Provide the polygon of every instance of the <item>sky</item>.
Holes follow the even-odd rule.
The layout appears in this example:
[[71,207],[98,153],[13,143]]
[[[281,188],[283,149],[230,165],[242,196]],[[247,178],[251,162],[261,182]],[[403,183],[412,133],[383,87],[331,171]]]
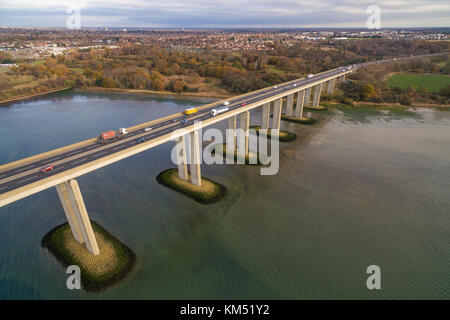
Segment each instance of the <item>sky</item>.
[[172,28],[245,28],[249,27],[262,28],[291,28],[346,27],[365,28],[367,20],[371,14],[366,11],[371,4],[380,7],[381,27],[450,27],[450,0],[285,0],[122,0],[0,0],[0,26],[43,27],[65,27],[76,5],[79,9],[81,27],[139,27]]

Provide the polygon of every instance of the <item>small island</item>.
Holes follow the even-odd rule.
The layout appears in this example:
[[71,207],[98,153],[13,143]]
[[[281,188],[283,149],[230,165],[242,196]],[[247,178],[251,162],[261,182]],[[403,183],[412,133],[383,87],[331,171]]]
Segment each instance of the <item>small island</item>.
[[[280,130],[278,134],[279,140],[279,141],[284,142],[291,142],[296,140],[297,136],[297,135],[288,131]],[[259,136],[261,128],[260,126],[251,126],[250,128],[255,130],[257,135]],[[266,134],[267,138],[270,138],[271,136],[271,129],[268,129]]]
[[281,118],[281,120],[286,121],[288,121],[302,124],[309,125],[315,124],[317,122],[314,118],[302,117],[301,119],[290,117],[288,117],[284,115],[282,115]]
[[303,108],[307,110],[318,111],[324,111],[328,110],[328,108],[324,106],[320,106],[320,105],[315,107],[313,106],[306,106]]
[[188,180],[184,180],[179,178],[177,168],[171,168],[160,173],[156,178],[157,182],[171,189],[183,194],[200,203],[205,204],[211,204],[216,202],[222,199],[225,195],[227,190],[225,186],[206,178],[202,177],[202,182],[201,186],[197,186],[189,182],[190,178],[188,175]]
[[129,247],[122,243],[97,223],[91,219],[92,227],[96,237],[100,251],[99,255],[94,255],[88,251],[84,245],[75,240],[72,234],[69,224],[65,223],[56,227],[45,235],[42,241],[42,247],[48,249],[66,268],[70,265],[76,265],[80,267],[82,288],[87,291],[97,292],[101,291],[125,278],[132,270],[136,262],[136,255]]

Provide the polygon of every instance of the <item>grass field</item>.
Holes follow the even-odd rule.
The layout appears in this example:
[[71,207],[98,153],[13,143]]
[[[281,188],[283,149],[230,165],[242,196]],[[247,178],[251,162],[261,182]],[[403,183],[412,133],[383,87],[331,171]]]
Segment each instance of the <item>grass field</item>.
[[450,76],[445,75],[431,74],[395,74],[387,80],[389,86],[392,88],[398,87],[404,90],[411,86],[415,89],[417,89],[422,86],[427,88],[429,92],[436,93],[440,91],[444,87],[450,84]]

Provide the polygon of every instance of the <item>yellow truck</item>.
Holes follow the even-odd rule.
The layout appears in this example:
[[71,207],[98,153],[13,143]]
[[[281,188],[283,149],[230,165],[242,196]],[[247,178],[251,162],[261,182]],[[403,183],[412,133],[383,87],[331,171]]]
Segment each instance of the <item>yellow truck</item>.
[[187,115],[191,115],[196,113],[198,110],[197,108],[190,108],[186,109],[184,113]]

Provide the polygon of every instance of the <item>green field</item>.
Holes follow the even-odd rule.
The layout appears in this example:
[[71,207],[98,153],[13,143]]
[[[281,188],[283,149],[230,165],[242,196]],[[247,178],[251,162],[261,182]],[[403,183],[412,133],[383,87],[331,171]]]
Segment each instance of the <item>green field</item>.
[[389,86],[392,88],[398,87],[405,90],[409,87],[414,87],[412,88],[417,89],[420,87],[426,87],[429,92],[436,93],[440,91],[444,87],[450,84],[450,76],[445,75],[431,74],[395,74],[387,80]]

